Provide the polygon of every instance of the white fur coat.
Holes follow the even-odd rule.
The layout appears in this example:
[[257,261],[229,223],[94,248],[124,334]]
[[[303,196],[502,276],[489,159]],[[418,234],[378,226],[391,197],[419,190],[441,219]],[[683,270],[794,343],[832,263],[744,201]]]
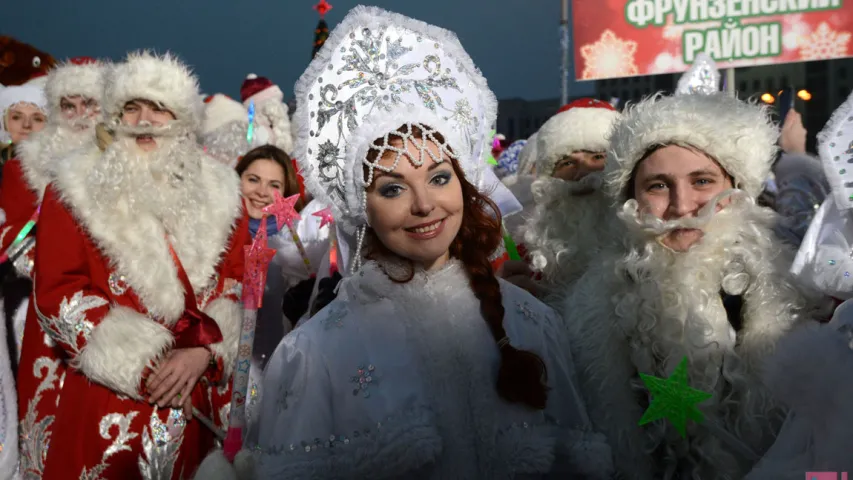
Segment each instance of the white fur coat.
[[528,475],[537,479],[555,471],[584,478],[610,478],[610,450],[600,437],[590,433],[586,412],[573,384],[574,371],[559,321],[555,313],[521,290],[502,282],[506,332],[514,345],[539,353],[547,363],[550,389],[547,410],[537,411],[503,401],[494,389],[500,353],[479,311],[479,307],[460,264],[454,261],[434,274],[418,273],[408,284],[393,284],[375,262],[366,262],[359,275],[343,281],[338,299],[284,339],[265,370],[260,419],[248,441],[259,449],[257,478],[389,478],[494,479]]

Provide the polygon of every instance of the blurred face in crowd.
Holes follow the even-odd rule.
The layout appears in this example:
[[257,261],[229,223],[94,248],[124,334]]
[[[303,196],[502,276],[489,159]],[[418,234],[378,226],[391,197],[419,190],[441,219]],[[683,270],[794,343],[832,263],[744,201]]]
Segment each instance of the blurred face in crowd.
[[590,173],[602,171],[605,165],[605,152],[575,151],[559,160],[555,166],[552,176],[566,181],[579,181]]
[[23,102],[11,106],[7,110],[4,121],[5,129],[10,135],[13,143],[18,143],[28,138],[30,134],[40,131],[45,127],[47,120],[45,113],[35,105]]
[[[642,212],[649,213],[665,221],[696,217],[700,209],[716,196],[733,186],[731,179],[718,163],[707,155],[699,151],[674,145],[669,145],[656,150],[639,163],[635,174],[633,186],[634,197],[637,201]],[[685,252],[704,237],[701,229],[683,228],[671,231],[659,240],[673,251]],[[730,202],[726,198],[717,207],[718,211]]]
[[[463,212],[463,202],[461,185],[449,158],[445,156],[442,162],[434,162],[426,154],[423,166],[416,166],[406,157],[401,157],[393,172],[384,172],[375,168],[373,182],[367,189],[367,213],[369,224],[382,244],[398,256],[408,259],[427,270],[437,269],[444,265],[449,257],[449,248],[461,227]],[[425,141],[413,138],[405,142],[405,148],[413,158],[418,158],[418,148],[413,142]],[[387,151],[379,160],[380,165],[392,168],[395,156],[393,152]],[[435,143],[426,139],[427,147],[435,156],[444,155]],[[391,145],[402,149],[404,140],[392,136]]]
[[281,165],[270,159],[261,158],[252,162],[241,175],[241,192],[246,201],[246,205],[249,216],[254,219],[261,219],[263,215],[263,208],[273,203],[274,199],[274,191],[278,191],[281,195],[285,195],[285,172]]
[[[60,109],[63,118],[71,121],[79,119],[94,118],[100,113],[100,106],[96,100],[78,95],[74,95],[61,98]],[[84,122],[74,123],[75,128],[82,130],[88,128],[89,124]]]
[[[126,103],[123,108],[121,120],[123,124],[131,126],[151,126],[158,127],[163,126],[176,119],[174,114],[160,105],[154,102],[142,99],[136,99]],[[136,144],[144,151],[151,151],[157,148],[156,139],[151,135],[138,135],[136,138]]]

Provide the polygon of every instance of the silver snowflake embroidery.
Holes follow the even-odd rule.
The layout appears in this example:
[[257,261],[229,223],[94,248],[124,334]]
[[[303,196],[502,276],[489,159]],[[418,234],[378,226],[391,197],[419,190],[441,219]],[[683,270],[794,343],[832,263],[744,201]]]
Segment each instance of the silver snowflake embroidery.
[[323,321],[324,329],[328,330],[335,327],[339,328],[343,327],[343,320],[346,316],[348,312],[347,308],[341,304],[337,303],[329,307],[329,311]]
[[516,301],[516,312],[521,315],[524,319],[533,323],[536,325],[539,325],[539,317],[538,313],[533,310],[528,302],[520,302]]
[[82,335],[87,340],[94,326],[93,322],[89,321],[86,315],[88,311],[108,304],[107,300],[99,296],[85,296],[82,291],[78,291],[69,299],[65,296],[60,304],[57,316],[49,317],[43,314],[36,308],[38,318],[43,330],[51,336],[54,341],[68,345],[76,355],[80,353],[78,346],[78,337]]

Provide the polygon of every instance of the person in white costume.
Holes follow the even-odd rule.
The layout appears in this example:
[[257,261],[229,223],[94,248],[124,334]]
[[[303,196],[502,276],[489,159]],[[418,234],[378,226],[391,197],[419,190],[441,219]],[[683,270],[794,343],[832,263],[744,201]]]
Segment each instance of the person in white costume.
[[768,366],[769,385],[780,400],[791,409],[788,418],[774,445],[747,479],[754,480],[795,478],[792,474],[804,471],[840,471],[853,472],[853,417],[847,404],[853,393],[849,375],[853,368],[853,261],[851,255],[853,239],[853,191],[850,187],[851,177],[846,167],[853,158],[853,94],[834,114],[818,137],[820,158],[825,176],[832,189],[805,235],[792,270],[799,280],[842,303],[836,310],[830,324],[800,329],[782,342]]
[[353,273],[342,281],[337,299],[284,339],[265,369],[260,415],[247,446],[257,452],[255,478],[433,478],[437,479],[562,478],[611,478],[611,452],[601,436],[590,432],[584,406],[573,384],[574,370],[559,317],[527,293],[494,277],[488,257],[501,239],[498,209],[476,188],[487,165],[482,156],[496,114],[497,100],[453,33],[379,8],[358,6],[344,18],[296,84],[297,108],[294,120],[299,132],[294,152],[306,174],[306,187],[333,207],[338,225],[355,234]]
[[536,178],[531,187],[535,206],[524,227],[524,246],[529,254],[533,269],[542,273],[541,286],[546,294],[563,295],[583,273],[610,239],[618,235],[613,227],[615,217],[610,200],[601,190],[607,138],[613,124],[619,117],[619,113],[608,103],[584,97],[565,106],[544,124],[537,134]]
[[[608,192],[620,206],[619,216],[628,228],[625,245],[604,254],[601,265],[587,271],[563,305],[582,388],[594,426],[608,435],[618,470],[627,478],[646,479],[703,478],[740,479],[769,446],[785,415],[763,384],[761,367],[779,339],[795,325],[805,321],[808,303],[787,272],[793,256],[773,235],[777,214],[754,203],[771,166],[778,132],[763,109],[722,93],[697,94],[649,98],[628,109],[614,128],[608,152]],[[637,425],[649,403],[649,393],[637,374],[668,377],[685,356],[689,359],[690,386],[714,394],[712,399],[698,406],[706,415],[704,424],[688,424],[685,439],[662,419],[644,426]]]

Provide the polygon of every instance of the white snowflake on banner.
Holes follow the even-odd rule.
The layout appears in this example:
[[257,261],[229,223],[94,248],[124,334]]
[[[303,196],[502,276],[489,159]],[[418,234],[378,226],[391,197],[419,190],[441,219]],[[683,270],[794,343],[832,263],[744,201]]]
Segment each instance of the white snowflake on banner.
[[811,33],[811,28],[809,24],[803,20],[803,14],[797,14],[793,15],[786,15],[783,19],[783,37],[782,42],[785,49],[792,50],[796,50],[804,43]]
[[583,45],[580,50],[582,56],[584,60],[584,69],[582,75],[583,79],[608,78],[635,75],[639,73],[634,57],[637,49],[637,43],[633,41],[620,39],[613,31],[607,29],[602,34],[599,40],[590,44]]
[[848,46],[851,36],[850,32],[838,31],[833,30],[826,22],[822,22],[812,34],[805,40],[800,48],[800,58],[803,60],[814,60],[827,59],[847,56]]

